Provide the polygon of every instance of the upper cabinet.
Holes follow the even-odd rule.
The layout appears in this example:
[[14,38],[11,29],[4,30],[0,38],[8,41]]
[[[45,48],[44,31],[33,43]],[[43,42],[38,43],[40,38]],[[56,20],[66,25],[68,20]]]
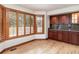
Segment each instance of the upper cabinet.
[[72,13],[72,24],[79,24],[79,13]]
[[53,29],[66,30],[72,30],[79,31],[79,13],[77,12],[75,13],[71,13],[59,15],[54,16],[50,16],[50,28]]
[[72,19],[71,24],[72,24],[71,29],[74,30],[79,31],[79,13],[72,13],[71,17],[72,15]]
[[69,16],[67,15],[61,15],[59,18],[60,23],[63,24],[69,24]]
[[53,16],[53,18],[51,15],[50,20],[50,24],[58,24],[58,17],[57,16]]

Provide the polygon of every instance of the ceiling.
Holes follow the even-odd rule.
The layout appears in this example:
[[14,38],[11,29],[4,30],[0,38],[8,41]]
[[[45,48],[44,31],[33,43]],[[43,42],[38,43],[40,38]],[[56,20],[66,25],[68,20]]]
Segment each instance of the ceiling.
[[18,4],[21,6],[32,10],[43,11],[48,11],[58,9],[68,7],[74,5],[72,4]]

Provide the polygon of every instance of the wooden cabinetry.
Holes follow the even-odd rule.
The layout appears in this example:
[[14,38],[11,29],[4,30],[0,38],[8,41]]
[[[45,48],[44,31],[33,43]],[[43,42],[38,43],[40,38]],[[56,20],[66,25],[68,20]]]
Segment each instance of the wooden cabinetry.
[[53,34],[52,35],[53,37],[52,38],[56,40],[59,38],[57,38],[58,34],[57,36],[57,31],[55,30],[52,31]]
[[78,32],[69,32],[69,42],[75,44],[79,44],[79,36],[78,38],[79,34]]
[[[66,42],[74,44],[79,44],[79,13],[78,12],[76,13],[63,14],[59,15],[50,16],[50,27],[52,30],[51,31],[51,35],[49,32],[48,37],[52,36],[51,37],[52,39]],[[54,29],[56,30],[53,30]],[[69,30],[70,30],[70,31],[69,32]]]
[[58,39],[57,36],[57,31],[53,30],[54,31],[50,30],[49,29],[48,35],[50,36],[47,36],[51,39],[53,39],[57,40]]
[[48,33],[48,38],[51,39],[52,39],[53,34],[51,30],[49,30]]
[[62,40],[62,35],[63,37],[62,32],[62,31],[58,31],[58,40]]
[[63,34],[62,39],[63,41],[68,42],[68,38],[69,40],[68,36],[68,34],[69,36],[68,31],[62,31],[62,36]]
[[58,17],[52,17],[51,15],[50,20],[50,24],[58,24]]
[[72,19],[71,23],[74,24],[79,24],[79,13],[72,13]]
[[67,15],[63,15],[59,17],[59,22],[62,24],[68,24],[69,22],[69,16]]
[[49,28],[48,34],[48,38],[55,40],[63,41],[69,43],[75,44],[79,45],[79,32],[67,31],[61,31],[57,30],[59,31],[55,30],[50,30]]
[[79,46],[79,32],[77,32],[77,43]]

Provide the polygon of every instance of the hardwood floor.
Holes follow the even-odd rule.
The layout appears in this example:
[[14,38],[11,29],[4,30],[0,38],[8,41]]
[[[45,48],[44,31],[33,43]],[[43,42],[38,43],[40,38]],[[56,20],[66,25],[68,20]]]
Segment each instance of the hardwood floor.
[[[79,46],[73,45],[72,44],[68,44],[69,43],[59,42],[59,41],[50,40],[49,38],[48,40],[34,40],[34,41],[16,47],[14,47],[3,52],[3,54],[79,54]],[[15,50],[15,48],[17,49]],[[12,49],[14,50],[12,51]],[[13,48],[14,48],[14,49]]]

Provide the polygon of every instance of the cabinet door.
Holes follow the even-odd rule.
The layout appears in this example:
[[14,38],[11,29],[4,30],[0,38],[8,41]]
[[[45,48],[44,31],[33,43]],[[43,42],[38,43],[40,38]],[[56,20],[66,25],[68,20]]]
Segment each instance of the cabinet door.
[[0,6],[0,41],[2,41],[2,8]]
[[75,44],[77,44],[77,32],[72,32],[72,38],[71,42]]
[[62,42],[62,31],[58,31],[58,40],[61,40]]
[[62,15],[64,16],[60,16],[60,23],[63,24],[68,24],[69,22],[69,16],[67,15]]
[[78,40],[77,34],[78,36],[77,32],[69,32],[69,42],[75,44],[77,44],[77,38]]
[[55,17],[51,16],[50,20],[50,24],[58,24],[58,19],[55,15]]
[[79,32],[77,32],[77,43],[79,46]]
[[18,36],[24,35],[24,14],[20,13],[18,13]]
[[48,38],[51,39],[52,39],[53,36],[52,33],[53,35],[52,31],[49,30],[48,33]]
[[58,39],[58,35],[57,31],[53,30],[52,33],[52,37],[55,41],[56,40]]
[[63,34],[62,39],[62,41],[68,42],[69,38],[68,35],[69,37],[68,31],[62,31],[62,36]]
[[69,34],[69,41],[68,39],[69,43],[72,43],[72,32],[70,30],[68,34]]
[[73,13],[72,16],[72,22],[71,20],[72,24],[79,24],[79,13]]

